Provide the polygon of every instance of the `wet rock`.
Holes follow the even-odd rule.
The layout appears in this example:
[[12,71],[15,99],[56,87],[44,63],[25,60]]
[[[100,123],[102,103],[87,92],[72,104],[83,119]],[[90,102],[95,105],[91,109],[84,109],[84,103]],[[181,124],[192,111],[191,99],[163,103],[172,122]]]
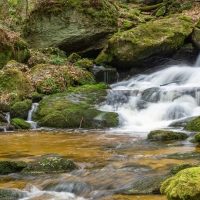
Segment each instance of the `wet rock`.
[[175,174],[184,169],[194,167],[199,167],[200,165],[200,163],[190,163],[192,164],[186,163],[188,164],[183,164],[177,165],[172,168],[170,172],[173,174]]
[[148,135],[147,139],[150,140],[155,141],[159,140],[157,141],[162,140],[160,141],[164,140],[165,141],[170,140],[174,140],[185,139],[189,136],[185,133],[180,132],[176,132],[165,130],[153,130],[155,131],[151,131]]
[[141,99],[145,102],[152,102],[154,103],[158,101],[160,96],[159,94],[159,90],[161,90],[157,87],[152,87],[154,88],[149,88],[145,90],[141,93]]
[[196,133],[198,134],[195,134],[194,138],[196,142],[197,141],[199,144],[200,140],[200,133]]
[[199,192],[200,184],[199,180],[200,174],[200,167],[192,167],[194,168],[190,168],[182,170],[175,175],[175,176],[168,179],[162,183],[161,188],[161,193],[166,195],[168,199],[173,199],[180,200],[184,199],[187,200],[198,200],[200,196],[200,190]]
[[0,161],[0,174],[5,174],[14,173],[21,172],[27,165],[27,163],[22,161]]
[[180,153],[176,153],[168,155],[167,154],[167,158],[172,159],[182,159],[195,158],[200,156],[200,153],[198,152],[182,152]]
[[26,100],[14,103],[11,107],[10,113],[11,117],[12,118],[16,118],[27,119],[28,113],[28,112],[31,108],[32,104],[32,101],[29,99]]
[[64,158],[56,156],[50,156],[42,159],[38,162],[28,163],[28,165],[22,171],[22,173],[34,174],[41,173],[55,173],[68,172],[79,168],[70,160],[68,160]]
[[194,119],[190,121],[184,126],[184,130],[193,131],[200,131],[200,116],[198,117],[197,117]]
[[200,49],[200,18],[194,29],[193,30],[192,37],[192,41],[196,47],[196,48]]
[[17,190],[16,190],[12,189],[14,190],[8,189],[0,189],[0,199],[3,200],[10,200],[8,199],[13,200],[17,200],[21,197],[23,197],[22,192],[21,192]]
[[13,118],[11,121],[11,125],[12,125],[17,129],[30,129],[30,124],[23,120],[24,119],[17,118]]
[[176,128],[183,127],[190,121],[196,117],[188,117],[188,118],[176,120],[169,124],[168,127],[175,127]]

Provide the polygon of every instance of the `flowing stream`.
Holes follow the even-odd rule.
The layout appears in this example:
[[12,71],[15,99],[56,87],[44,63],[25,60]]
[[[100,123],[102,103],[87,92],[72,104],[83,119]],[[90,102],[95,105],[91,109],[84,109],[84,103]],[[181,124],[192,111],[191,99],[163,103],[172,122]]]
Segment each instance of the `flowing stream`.
[[[69,173],[56,174],[30,175],[17,174],[1,175],[0,182],[0,188],[12,188],[21,192],[20,200],[113,200],[166,200],[166,197],[162,195],[153,195],[148,192],[151,186],[158,187],[156,181],[166,177],[171,168],[177,164],[190,163],[196,162],[198,158],[176,159],[166,157],[172,153],[195,152],[200,152],[200,147],[196,144],[190,142],[194,134],[188,132],[189,138],[181,141],[151,142],[146,140],[147,135],[151,130],[164,128],[171,129],[170,124],[175,121],[189,118],[200,115],[200,56],[194,66],[169,66],[158,70],[150,74],[143,74],[135,76],[130,79],[111,85],[112,89],[108,91],[107,101],[98,108],[102,110],[113,111],[119,113],[120,119],[120,126],[106,131],[90,130],[79,129],[75,130],[40,130],[20,131],[7,134],[2,132],[0,147],[0,160],[6,160],[10,159],[14,160],[33,161],[38,160],[41,156],[58,154],[74,161],[80,168]],[[31,116],[37,106],[33,104],[28,121],[32,121]],[[175,129],[181,131],[181,129]]]

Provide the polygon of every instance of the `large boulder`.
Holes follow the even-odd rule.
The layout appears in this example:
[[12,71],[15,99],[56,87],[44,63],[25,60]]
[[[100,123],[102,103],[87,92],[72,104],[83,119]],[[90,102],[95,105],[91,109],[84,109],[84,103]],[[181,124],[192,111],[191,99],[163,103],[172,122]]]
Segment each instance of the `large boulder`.
[[109,35],[117,31],[117,9],[114,4],[110,3],[109,1],[99,0],[93,1],[95,0],[82,1],[84,0],[71,0],[65,1],[61,0],[55,0],[51,1],[41,1],[34,10],[30,13],[30,17],[27,21],[27,29],[25,30],[26,38],[31,47],[35,48],[48,47],[52,46],[60,48],[68,53],[75,52],[85,52],[98,50],[103,48],[108,39]]
[[105,100],[107,93],[106,89],[108,85],[100,84],[98,85],[86,85],[75,88],[72,88],[65,92],[52,95],[40,101],[39,106],[34,116],[34,120],[41,126],[47,127],[66,128],[103,128],[114,127],[118,125],[118,117],[117,113],[109,112],[104,112],[96,109],[94,106]]
[[121,68],[129,68],[133,67],[140,68],[150,66],[159,57],[163,57],[168,56],[175,52],[177,49],[183,45],[184,41],[191,33],[194,26],[192,20],[188,17],[181,15],[177,15],[170,17],[148,22],[126,31],[117,33],[110,39],[106,48],[105,47],[95,60],[97,64],[105,63],[112,64],[116,67]]
[[195,46],[199,49],[200,49],[200,18],[194,29],[192,35],[192,40]]
[[184,126],[184,130],[193,131],[200,131],[200,116],[197,117],[190,121]]
[[171,200],[199,200],[200,198],[200,167],[194,167],[190,168],[182,170],[175,175],[175,176],[168,179],[162,184],[160,189],[161,191],[161,193],[166,194],[168,199]]
[[6,30],[7,29],[0,28],[0,69],[9,61],[15,59],[13,60],[17,60],[19,62],[24,62],[29,58],[30,54],[28,49],[27,44],[22,38],[21,40],[19,33],[14,32]]

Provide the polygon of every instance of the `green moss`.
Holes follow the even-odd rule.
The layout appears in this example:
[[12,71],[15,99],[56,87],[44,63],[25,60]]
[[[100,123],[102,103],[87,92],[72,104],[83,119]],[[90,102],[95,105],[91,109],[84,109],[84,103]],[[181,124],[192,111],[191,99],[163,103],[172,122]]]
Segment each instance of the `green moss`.
[[190,121],[184,126],[184,130],[193,131],[200,131],[200,116]]
[[91,60],[85,59],[81,59],[79,60],[74,64],[77,66],[81,68],[88,69],[92,67],[93,66],[93,62]]
[[20,192],[15,190],[4,189],[0,189],[0,199],[3,200],[18,200],[21,196]]
[[152,140],[165,140],[163,141],[170,140],[185,139],[189,136],[186,134],[181,132],[177,132],[162,130],[153,130],[155,131],[151,131],[148,135],[147,139]]
[[12,125],[17,129],[30,129],[30,124],[26,122],[22,119],[17,118],[13,118],[10,123],[12,124],[10,125]]
[[0,161],[0,174],[5,174],[14,173],[21,172],[27,165],[27,163],[22,161]]
[[176,153],[168,155],[167,154],[167,158],[172,159],[184,159],[195,158],[200,156],[200,153],[198,152],[189,152],[183,153],[185,152],[181,153]]
[[16,118],[17,117],[23,119],[27,119],[28,113],[28,112],[31,108],[32,105],[32,101],[29,99],[26,100],[14,103],[11,107],[11,109],[10,113],[12,118]]
[[68,60],[73,63],[75,63],[82,58],[81,57],[81,56],[76,53],[73,53],[69,55]]
[[173,174],[175,174],[184,169],[194,167],[199,167],[200,165],[200,163],[194,163],[190,164],[183,164],[177,165],[172,168],[170,172]]
[[22,170],[22,173],[55,173],[68,172],[79,168],[70,160],[65,159],[61,157],[53,157],[54,156],[50,157],[44,158],[38,162],[30,163],[27,166],[27,167]]
[[166,194],[168,199],[171,200],[195,200],[199,200],[200,198],[200,184],[199,180],[200,174],[200,167],[195,167],[191,168],[185,169],[177,173],[176,176],[172,177],[163,182],[160,189],[161,191],[161,193]]
[[200,133],[195,134],[195,138],[194,136],[195,141],[200,142]]

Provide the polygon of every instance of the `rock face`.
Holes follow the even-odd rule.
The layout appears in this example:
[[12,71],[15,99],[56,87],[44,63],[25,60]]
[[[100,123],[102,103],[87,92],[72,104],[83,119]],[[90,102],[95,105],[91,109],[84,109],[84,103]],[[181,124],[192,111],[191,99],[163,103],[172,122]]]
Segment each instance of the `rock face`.
[[19,62],[23,62],[25,61],[29,58],[30,54],[27,45],[27,43],[20,38],[19,34],[15,32],[9,31],[5,29],[0,28],[0,69],[9,61],[13,59],[17,60]]
[[98,111],[94,106],[105,100],[107,94],[106,90],[107,86],[103,84],[98,85],[89,85],[81,86],[71,90],[65,92],[52,95],[46,98],[41,101],[37,110],[34,116],[34,121],[37,121],[38,125],[46,127],[67,128],[103,128],[114,127],[118,125],[118,113]]
[[161,193],[166,194],[168,199],[173,200],[183,200],[181,199],[188,200],[196,200],[200,199],[200,183],[199,179],[200,175],[200,167],[194,167],[190,168],[182,170],[176,174],[176,176],[170,178],[165,181],[164,182],[161,186]]
[[150,61],[153,62],[154,58],[158,59],[158,55],[160,57],[170,55],[183,45],[185,38],[187,38],[192,31],[193,26],[193,22],[189,17],[176,15],[170,18],[161,19],[153,21],[148,22],[126,31],[119,33],[114,34],[113,37],[109,40],[108,45],[100,54],[95,61],[99,64],[104,63],[108,63],[113,65],[119,68],[129,68],[133,67],[140,68],[148,66],[151,64]]
[[109,35],[116,31],[117,25],[117,10],[113,3],[108,2],[110,1],[98,0],[94,1],[94,0],[85,1],[81,0],[76,0],[60,1],[57,0],[53,1],[47,1],[41,2],[35,10],[31,13],[28,21],[26,33],[28,32],[26,39],[30,45],[34,48],[40,48],[53,46],[58,47],[68,53],[75,51],[80,53],[102,49],[105,43],[108,39]]

